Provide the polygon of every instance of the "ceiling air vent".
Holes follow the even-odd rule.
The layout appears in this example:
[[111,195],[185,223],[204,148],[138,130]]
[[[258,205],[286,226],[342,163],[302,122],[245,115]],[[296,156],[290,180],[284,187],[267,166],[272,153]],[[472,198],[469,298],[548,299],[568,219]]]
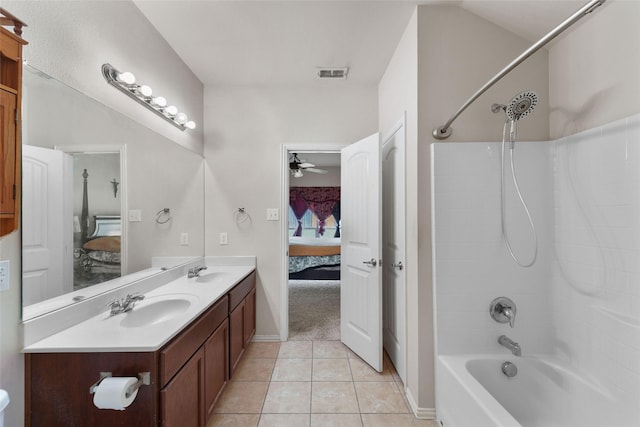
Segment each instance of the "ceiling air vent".
[[347,67],[341,67],[337,68],[318,68],[317,74],[319,79],[346,79],[348,74],[349,68]]

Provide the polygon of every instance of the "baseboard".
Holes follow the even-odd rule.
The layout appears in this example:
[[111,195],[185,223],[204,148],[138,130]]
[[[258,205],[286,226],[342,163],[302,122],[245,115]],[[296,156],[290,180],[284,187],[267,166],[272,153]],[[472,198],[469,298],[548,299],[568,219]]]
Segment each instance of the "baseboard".
[[280,342],[281,340],[279,335],[254,335],[254,336],[251,341],[254,342]]
[[406,388],[405,393],[411,410],[416,418],[420,419],[435,420],[436,418],[436,413],[435,408],[420,408],[417,404],[414,397],[412,395],[410,389]]

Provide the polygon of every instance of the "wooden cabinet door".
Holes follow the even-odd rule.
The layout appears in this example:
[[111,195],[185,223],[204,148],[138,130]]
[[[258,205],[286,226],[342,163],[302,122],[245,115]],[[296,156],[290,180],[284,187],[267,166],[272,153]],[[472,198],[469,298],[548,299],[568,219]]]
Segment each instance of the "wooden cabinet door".
[[214,332],[206,342],[204,346],[205,368],[205,407],[207,410],[207,420],[212,413],[215,404],[221,392],[224,388],[229,379],[229,359],[228,355],[229,343],[229,321],[225,320]]
[[16,114],[17,96],[10,92],[0,89],[0,135],[1,139],[0,156],[0,185],[0,216],[4,218],[9,218],[15,216],[15,206],[16,146]]
[[247,347],[256,330],[256,292],[255,288],[250,291],[245,300],[244,337],[244,347]]
[[244,349],[244,331],[245,309],[245,302],[243,299],[229,315],[229,322],[230,346],[229,350],[230,358],[230,377],[232,377],[235,369],[239,361]]
[[205,427],[204,397],[204,371],[205,367],[204,358],[204,348],[200,348],[185,365],[161,391],[161,426],[166,427]]

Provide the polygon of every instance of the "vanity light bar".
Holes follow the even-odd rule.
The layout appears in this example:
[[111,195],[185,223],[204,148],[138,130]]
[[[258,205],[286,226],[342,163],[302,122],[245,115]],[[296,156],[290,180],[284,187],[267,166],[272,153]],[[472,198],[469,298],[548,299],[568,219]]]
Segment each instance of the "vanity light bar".
[[138,102],[183,131],[186,129],[195,129],[196,125],[194,121],[189,120],[186,114],[178,111],[177,107],[173,105],[167,105],[167,101],[164,97],[152,95],[152,90],[149,86],[137,84],[135,77],[132,73],[119,71],[110,64],[106,63],[102,65],[102,72],[103,76],[108,83]]

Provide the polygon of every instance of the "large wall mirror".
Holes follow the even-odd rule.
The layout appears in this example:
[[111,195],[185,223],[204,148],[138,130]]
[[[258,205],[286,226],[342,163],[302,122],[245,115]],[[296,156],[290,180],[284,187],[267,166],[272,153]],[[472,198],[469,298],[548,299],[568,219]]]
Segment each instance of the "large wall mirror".
[[25,64],[23,78],[23,207],[22,230],[23,254],[23,319],[27,320],[148,276],[204,253],[204,168],[202,156],[187,149],[41,72],[32,66]]

